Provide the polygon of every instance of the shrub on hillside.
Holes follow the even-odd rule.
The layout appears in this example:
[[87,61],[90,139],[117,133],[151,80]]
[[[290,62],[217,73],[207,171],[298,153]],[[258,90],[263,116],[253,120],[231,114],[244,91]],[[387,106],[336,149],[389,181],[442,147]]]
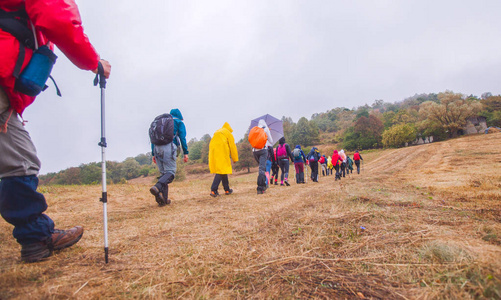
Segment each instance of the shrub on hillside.
[[187,168],[186,171],[189,174],[205,174],[210,172],[209,168],[207,165],[204,165],[200,166],[195,166],[191,168]]
[[410,143],[416,139],[416,129],[412,125],[408,124],[398,124],[392,126],[388,129],[383,132],[382,137],[382,142],[384,147],[401,147],[405,145],[405,143]]

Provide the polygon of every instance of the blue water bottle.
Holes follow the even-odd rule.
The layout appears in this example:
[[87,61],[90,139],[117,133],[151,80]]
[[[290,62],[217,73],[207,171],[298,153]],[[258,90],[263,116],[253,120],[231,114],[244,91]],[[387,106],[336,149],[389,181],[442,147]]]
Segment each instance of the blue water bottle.
[[17,91],[30,96],[37,96],[39,93],[47,88],[46,83],[50,75],[52,68],[56,61],[57,57],[46,45],[40,47],[34,52],[32,57],[26,68],[25,68],[16,81],[15,88]]

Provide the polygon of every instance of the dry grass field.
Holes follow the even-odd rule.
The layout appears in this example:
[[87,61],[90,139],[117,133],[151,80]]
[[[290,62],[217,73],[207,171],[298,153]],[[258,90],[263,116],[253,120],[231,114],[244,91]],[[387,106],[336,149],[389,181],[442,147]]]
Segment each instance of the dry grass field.
[[40,187],[49,202],[48,212],[60,229],[82,224],[86,231],[78,244],[40,263],[28,264],[20,262],[20,248],[11,236],[12,226],[0,220],[0,299],[98,299],[103,298],[262,299],[501,299],[501,132],[406,148],[362,153],[365,161],[361,175],[354,174],[335,182],[333,176],[320,178],[319,182],[287,187],[271,186],[265,195],[256,195],[255,187],[257,172],[230,175],[230,182],[235,194],[214,199],[209,196],[212,175],[189,175],[186,181],[173,183],[171,190],[172,205],[159,208],[148,190],[154,178],[144,178],[126,184],[108,186],[110,261],[104,264],[100,186],[72,186]]

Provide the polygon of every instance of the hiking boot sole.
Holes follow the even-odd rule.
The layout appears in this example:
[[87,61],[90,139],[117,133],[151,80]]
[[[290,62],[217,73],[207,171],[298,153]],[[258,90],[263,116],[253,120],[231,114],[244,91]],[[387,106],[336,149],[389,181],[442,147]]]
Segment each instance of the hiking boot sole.
[[[28,263],[32,263],[42,261],[51,256],[52,255],[52,251],[46,246],[47,247],[42,247],[38,250],[34,249],[35,250],[25,249],[23,248],[21,251],[21,260],[24,262]],[[27,254],[28,251],[32,253]]]
[[150,188],[150,193],[155,196],[155,199],[159,206],[165,206],[163,205],[170,204],[170,200],[166,203],[160,194],[160,192],[156,186],[154,186]]

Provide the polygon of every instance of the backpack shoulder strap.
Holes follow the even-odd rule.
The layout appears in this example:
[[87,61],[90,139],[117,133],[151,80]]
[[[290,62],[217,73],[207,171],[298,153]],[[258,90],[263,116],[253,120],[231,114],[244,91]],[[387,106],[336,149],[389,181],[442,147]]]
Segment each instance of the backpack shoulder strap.
[[16,38],[20,42],[19,49],[19,54],[14,68],[13,75],[16,79],[19,77],[22,65],[24,61],[25,55],[25,46],[31,49],[35,49],[35,39],[32,31],[27,27],[28,17],[26,11],[22,10],[11,12],[7,12],[0,8],[0,29],[10,34]]
[[31,49],[35,49],[35,39],[33,33],[28,26],[28,17],[25,11],[21,10],[12,12],[7,12],[0,8],[0,28],[4,31],[9,33],[15,37],[21,43],[26,47]]

